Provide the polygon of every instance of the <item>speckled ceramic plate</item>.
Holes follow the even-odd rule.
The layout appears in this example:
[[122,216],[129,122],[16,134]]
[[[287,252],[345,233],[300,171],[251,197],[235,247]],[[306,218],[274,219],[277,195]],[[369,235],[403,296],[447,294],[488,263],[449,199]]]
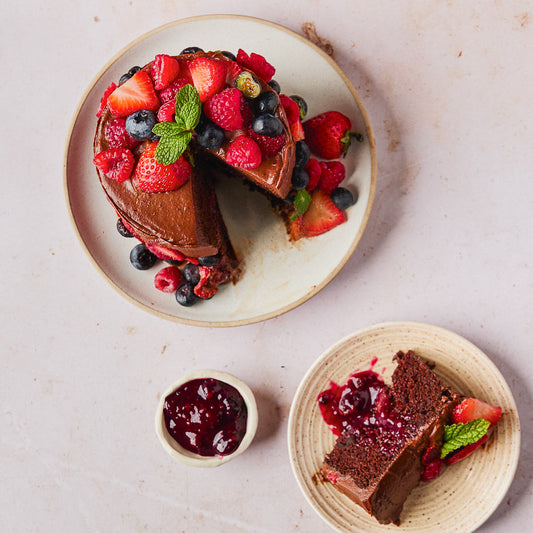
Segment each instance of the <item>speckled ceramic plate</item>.
[[[134,41],[108,62],[87,89],[76,111],[67,140],[64,169],[65,194],[73,223],[82,245],[97,268],[124,297],[146,309],[168,319],[201,326],[232,326],[256,322],[282,314],[311,298],[333,279],[353,253],[366,227],[375,195],[377,167],[374,139],[369,121],[359,96],[350,82],[335,63],[322,51],[301,36],[283,27],[261,20],[243,16],[215,15],[182,20],[160,27]],[[133,241],[120,237],[115,228],[115,215],[105,198],[92,163],[92,144],[96,123],[95,114],[105,88],[133,65],[144,65],[158,53],[178,54],[183,48],[194,45],[207,50],[225,49],[236,52],[239,48],[264,55],[276,68],[275,78],[286,94],[301,94],[309,103],[309,117],[334,108],[351,117],[354,130],[364,134],[364,143],[354,143],[344,161],[347,171],[346,186],[359,192],[359,200],[347,210],[348,221],[324,235],[289,244],[282,221],[273,214],[263,195],[251,193],[237,180],[223,180],[217,189],[219,200],[232,242],[244,265],[245,272],[238,284],[224,286],[214,298],[189,308],[179,306],[172,295],[161,293],[153,288],[154,269],[141,273],[130,266],[128,257]]]
[[307,372],[297,391],[291,408],[288,436],[290,458],[295,476],[306,498],[319,515],[338,532],[365,532],[399,531],[397,526],[381,524],[327,482],[319,481],[317,475],[324,457],[334,446],[334,436],[322,420],[316,400],[319,393],[327,388],[330,380],[343,384],[353,371],[369,369],[371,358],[377,357],[378,361],[374,368],[378,372],[384,371],[384,379],[388,383],[395,366],[391,359],[397,351],[412,349],[422,357],[435,363],[435,371],[445,383],[464,395],[473,396],[502,407],[503,415],[488,443],[467,459],[448,468],[434,481],[419,485],[409,496],[402,513],[400,531],[423,533],[466,533],[474,530],[482,524],[498,506],[508,489],[515,473],[520,451],[520,426],[515,403],[507,383],[493,363],[476,347],[458,335],[434,326],[418,323],[401,322],[380,324],[360,331],[343,339],[326,351]]

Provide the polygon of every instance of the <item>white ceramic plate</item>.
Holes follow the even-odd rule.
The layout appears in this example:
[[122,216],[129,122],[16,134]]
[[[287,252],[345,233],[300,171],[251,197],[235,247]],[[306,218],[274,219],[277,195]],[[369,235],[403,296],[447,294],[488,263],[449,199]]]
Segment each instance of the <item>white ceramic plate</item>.
[[483,523],[498,506],[511,484],[518,462],[520,446],[520,427],[515,403],[508,385],[496,367],[480,350],[460,336],[438,327],[419,323],[401,322],[381,324],[362,330],[340,341],[325,352],[308,371],[297,390],[290,412],[288,436],[289,454],[295,476],[306,498],[319,515],[338,532],[368,532],[399,531],[397,526],[380,524],[365,511],[335,489],[330,483],[317,481],[317,473],[325,456],[334,446],[334,436],[323,421],[316,401],[318,394],[329,386],[329,380],[343,384],[352,372],[368,369],[374,355],[379,359],[374,369],[379,373],[385,368],[384,379],[388,383],[396,365],[391,360],[397,351],[411,349],[425,359],[436,363],[435,371],[445,383],[464,395],[477,397],[489,403],[502,406],[503,415],[488,443],[467,459],[449,467],[434,481],[421,484],[411,493],[402,511],[400,531],[423,533],[465,533],[473,531]]
[[[322,51],[301,36],[280,26],[262,20],[241,16],[217,15],[180,20],[156,29],[134,41],[107,63],[87,89],[76,111],[67,140],[64,165],[64,182],[68,209],[82,245],[97,268],[124,297],[150,311],[169,319],[200,326],[232,326],[256,322],[276,316],[299,305],[320,291],[340,270],[355,250],[367,223],[375,195],[377,168],[374,138],[366,112],[353,86],[335,63]],[[217,190],[225,221],[238,256],[243,259],[245,274],[236,286],[224,286],[212,300],[200,302],[191,308],[180,307],[172,296],[153,289],[153,279],[156,268],[141,273],[130,266],[129,257],[132,240],[122,238],[115,230],[116,218],[101,189],[92,162],[92,144],[96,123],[95,113],[106,87],[134,65],[144,65],[159,53],[177,54],[187,46],[199,46],[205,50],[228,50],[236,53],[239,48],[264,55],[276,68],[275,79],[281,84],[284,94],[301,94],[309,104],[309,117],[335,108],[352,119],[352,129],[364,134],[364,143],[354,142],[344,162],[347,169],[346,186],[358,190],[359,198],[356,204],[348,209],[348,221],[325,235],[289,244],[282,221],[271,212],[265,197],[250,192],[235,180],[225,180]]]

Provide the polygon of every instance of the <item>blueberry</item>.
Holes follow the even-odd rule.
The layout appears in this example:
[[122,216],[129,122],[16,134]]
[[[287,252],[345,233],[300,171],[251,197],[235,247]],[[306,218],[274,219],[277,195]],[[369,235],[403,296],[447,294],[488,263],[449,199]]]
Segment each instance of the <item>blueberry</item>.
[[226,51],[221,51],[221,54],[234,61],[236,61],[236,57],[232,52]]
[[237,77],[234,83],[235,87],[239,89],[243,94],[247,98],[254,99],[258,97],[261,93],[261,86],[259,82],[255,76],[251,72],[247,71],[242,71]]
[[119,81],[119,84],[121,84],[128,80],[130,78],[137,72],[141,70],[141,66],[134,66],[130,68],[128,72],[122,75]]
[[261,114],[254,119],[252,126],[254,132],[260,135],[265,135],[271,137],[275,137],[279,135],[283,132],[283,124],[280,119],[270,114]]
[[352,205],[357,201],[357,194],[353,195],[348,189],[341,187],[336,187],[331,193],[331,199],[335,206],[342,210],[346,209]]
[[309,147],[305,141],[297,141],[296,145],[295,166],[300,167],[305,167],[309,161],[311,153]]
[[176,299],[179,304],[186,307],[190,307],[197,302],[198,298],[194,293],[194,285],[186,283],[180,286],[177,290],[175,294]]
[[281,92],[281,88],[279,84],[276,80],[272,79],[272,80],[268,82],[268,84],[276,93],[280,94]]
[[309,176],[306,170],[300,167],[295,167],[293,171],[292,178],[292,187],[296,190],[301,190],[306,188],[309,183]]
[[188,47],[184,49],[180,52],[180,55],[187,54],[192,54],[198,52],[203,52],[203,49],[193,46],[192,47]]
[[147,249],[147,247],[142,243],[140,243],[131,250],[130,257],[131,264],[137,269],[142,270],[147,270],[151,268],[157,261],[157,257]]
[[300,110],[300,117],[303,121],[307,114],[308,108],[306,101],[300,96],[298,95],[292,95],[289,97],[297,103]]
[[187,263],[182,271],[183,276],[186,282],[195,286],[200,280],[200,274],[198,266],[192,263]]
[[139,110],[129,115],[126,120],[126,131],[134,140],[140,141],[148,139],[152,137],[152,129],[156,123],[157,119],[154,113],[148,110]]
[[274,92],[270,91],[265,91],[256,98],[253,102],[253,111],[256,116],[267,113],[268,114],[274,115],[276,109],[279,103],[279,99],[278,95]]
[[202,119],[195,130],[197,134],[197,142],[203,147],[209,150],[218,150],[226,140],[224,131],[221,127],[206,119]]
[[199,264],[202,266],[206,266],[209,267],[217,265],[220,261],[221,257],[219,253],[217,255],[201,257],[198,257]]
[[121,218],[118,218],[117,221],[116,225],[118,233],[124,237],[130,238],[134,235],[125,227]]

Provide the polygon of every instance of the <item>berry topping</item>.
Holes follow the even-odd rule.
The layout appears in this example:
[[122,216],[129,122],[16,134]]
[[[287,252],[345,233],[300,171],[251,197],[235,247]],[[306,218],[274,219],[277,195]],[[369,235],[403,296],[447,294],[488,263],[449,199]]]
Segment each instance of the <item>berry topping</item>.
[[221,51],[220,53],[233,61],[236,61],[236,57],[232,52],[226,51]]
[[252,127],[255,133],[271,137],[277,137],[283,133],[283,124],[280,119],[272,115],[268,114],[261,114],[254,119],[252,123]]
[[200,281],[200,276],[199,267],[196,265],[191,263],[187,263],[183,269],[182,274],[186,282],[194,286]]
[[475,398],[467,398],[462,401],[454,410],[452,417],[453,423],[466,423],[481,418],[487,420],[493,426],[500,420],[502,413],[501,407],[493,406]]
[[178,251],[153,243],[145,243],[145,244],[149,251],[153,253],[157,257],[165,261],[171,261],[182,262],[186,260],[186,257]]
[[158,142],[154,142],[149,144],[139,159],[133,176],[133,180],[137,187],[143,191],[151,193],[164,192],[178,189],[189,179],[192,173],[192,168],[190,164],[182,155],[173,163],[169,165],[165,165],[158,163],[155,157]]
[[181,281],[181,273],[178,267],[174,266],[169,266],[160,270],[155,276],[154,281],[155,288],[163,292],[167,293],[171,293],[176,291],[180,285]]
[[199,145],[209,150],[218,150],[226,140],[225,134],[223,129],[206,118],[204,117],[195,129],[197,136],[196,138]]
[[248,71],[242,71],[236,78],[234,83],[235,87],[241,91],[246,98],[254,99],[260,95],[261,91],[261,86],[258,80]]
[[136,269],[141,270],[147,270],[154,266],[158,258],[152,253],[147,248],[144,243],[140,243],[133,248],[130,253],[130,262]]
[[205,102],[214,95],[222,90],[226,83],[227,65],[226,61],[219,60],[203,57],[199,57],[189,62],[189,69],[193,84],[199,94],[201,103]]
[[302,121],[306,117],[308,109],[307,103],[306,102],[301,96],[297,95],[291,95],[290,98],[296,102],[299,108],[300,112],[300,118]]
[[209,299],[213,297],[218,291],[216,280],[214,275],[215,273],[213,269],[208,266],[199,266],[199,270],[200,278],[199,282],[195,285],[194,290],[195,295],[202,299]]
[[320,180],[321,172],[321,167],[319,161],[313,158],[311,158],[305,167],[305,169],[308,173],[309,177],[309,183],[307,187],[307,191],[312,191],[317,187]]
[[267,83],[271,80],[275,72],[275,68],[271,64],[267,62],[265,58],[259,54],[253,53],[249,55],[241,49],[239,49],[237,55],[237,62],[246,69],[250,69]]
[[310,151],[308,145],[303,140],[299,140],[301,141],[296,142],[295,166],[302,167],[306,166],[310,158]]
[[296,190],[300,190],[304,189],[308,186],[309,182],[309,176],[306,170],[300,167],[294,167],[293,173],[291,178],[292,188]]
[[189,307],[195,304],[198,299],[194,292],[194,285],[187,283],[185,283],[178,288],[175,294],[176,299],[179,304],[185,307]]
[[155,114],[151,111],[143,109],[135,112],[129,115],[126,120],[125,125],[127,133],[135,140],[140,141],[150,139],[152,135],[152,129],[157,122]]
[[233,140],[228,149],[226,155],[226,162],[230,165],[244,169],[249,169],[256,168],[261,164],[262,158],[261,151],[256,142],[246,135],[240,135]]
[[345,167],[340,161],[333,161],[331,162],[320,162],[321,170],[321,175],[319,185],[320,189],[329,194],[345,179]]
[[314,154],[325,159],[337,159],[345,155],[351,143],[351,122],[346,116],[339,112],[335,111],[328,111],[306,121],[303,125],[306,141]]
[[279,84],[276,80],[273,79],[269,81],[268,84],[277,94],[280,94],[281,92],[281,88]]
[[151,68],[151,73],[154,84],[154,88],[157,90],[162,90],[169,86],[176,78],[180,70],[180,63],[174,58],[165,54],[156,55]]
[[119,84],[121,84],[128,80],[130,78],[137,72],[141,70],[141,66],[135,66],[130,68],[128,72],[122,75],[119,81]]
[[270,91],[265,91],[258,96],[253,102],[253,109],[255,115],[260,115],[266,113],[273,115],[274,114],[279,103],[279,99],[278,95],[274,92]]
[[118,233],[122,236],[127,238],[131,238],[134,236],[125,225],[120,217],[117,220],[116,226]]
[[116,116],[126,116],[138,110],[145,109],[152,111],[156,111],[159,106],[159,100],[154,90],[151,78],[147,72],[140,70],[124,83],[118,87],[109,95],[107,103],[112,114]]
[[211,97],[204,105],[204,114],[213,122],[224,129],[230,131],[235,131],[243,127],[244,121],[242,110],[246,104],[242,92],[235,88],[228,88]]
[[317,188],[312,194],[312,200],[309,207],[303,216],[303,220],[305,229],[305,233],[307,237],[316,236],[325,233],[346,220],[345,214],[334,205],[329,195]]
[[121,117],[111,119],[107,123],[104,132],[104,136],[108,144],[108,148],[126,148],[131,149],[136,147],[139,143],[128,134],[126,130],[126,119]]
[[101,152],[94,157],[93,161],[97,168],[108,178],[121,183],[129,178],[133,169],[134,163],[134,157],[130,150],[123,148],[115,148]]
[[170,102],[174,104],[176,97],[177,92],[184,86],[192,83],[192,80],[186,77],[180,76],[175,80],[166,88],[159,92],[159,97],[162,103]]
[[168,101],[162,105],[159,109],[157,113],[157,118],[159,122],[174,121],[175,111],[175,101]]
[[203,52],[203,49],[200,48],[195,46],[190,46],[192,47],[188,47],[182,50],[179,55],[189,54],[193,54],[197,52]]
[[351,206],[355,203],[356,199],[349,189],[342,187],[336,187],[331,193],[331,199],[333,202],[339,209],[344,210]]
[[438,477],[441,471],[444,464],[444,460],[438,458],[425,465],[423,470],[421,474],[421,481],[428,482]]
[[456,452],[445,459],[446,464],[449,465],[456,463],[464,459],[470,455],[480,446],[485,443],[488,438],[488,434],[485,435],[475,442],[467,445],[460,449]]
[[279,98],[288,120],[293,138],[296,142],[302,140],[305,136],[302,124],[300,118],[300,109],[295,101],[288,96],[280,93]]
[[198,257],[199,265],[209,267],[217,265],[220,261],[221,257],[220,254],[210,256]]
[[267,158],[275,156],[282,148],[285,144],[285,136],[283,133],[275,137],[271,137],[264,135],[260,135],[254,132],[253,128],[249,126],[248,131],[249,136],[259,145],[263,158]]
[[97,117],[101,117],[100,116],[104,109],[107,104],[108,99],[110,94],[112,94],[117,87],[116,83],[111,83],[106,89],[101,99],[99,108],[96,114]]

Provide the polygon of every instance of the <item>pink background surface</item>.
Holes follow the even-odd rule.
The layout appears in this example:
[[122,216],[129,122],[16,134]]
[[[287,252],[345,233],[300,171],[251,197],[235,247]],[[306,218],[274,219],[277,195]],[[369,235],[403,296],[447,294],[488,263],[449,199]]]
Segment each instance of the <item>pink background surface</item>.
[[[531,513],[531,428],[533,365],[531,356],[533,240],[532,236],[533,161],[530,125],[533,121],[533,9],[530,2],[369,2],[345,0],[334,2],[258,2],[98,1],[82,3],[53,0],[2,5],[1,58],[3,76],[0,91],[3,117],[2,182],[3,257],[1,263],[2,356],[0,362],[0,466],[3,480],[0,497],[4,531],[106,531],[325,532],[329,530],[304,499],[292,475],[286,444],[287,420],[293,393],[306,370],[329,345],[363,327],[383,321],[416,320],[448,328],[476,344],[496,363],[512,389],[521,416],[523,445],[517,475],[504,501],[480,531],[489,532],[528,530]],[[196,328],[161,320],[135,307],[114,292],[87,260],[69,223],[62,190],[62,160],[65,139],[73,113],[86,86],[111,57],[139,35],[175,19],[220,12],[250,15],[271,20],[299,32],[304,22],[314,22],[319,34],[333,43],[337,60],[360,94],[372,122],[378,150],[378,190],[367,231],[353,257],[330,285],[304,305],[271,321],[232,329]],[[255,442],[245,454],[218,469],[199,471],[173,462],[160,445],[153,429],[153,416],[161,392],[184,372],[209,367],[232,372],[250,385],[259,403],[260,424]]]

